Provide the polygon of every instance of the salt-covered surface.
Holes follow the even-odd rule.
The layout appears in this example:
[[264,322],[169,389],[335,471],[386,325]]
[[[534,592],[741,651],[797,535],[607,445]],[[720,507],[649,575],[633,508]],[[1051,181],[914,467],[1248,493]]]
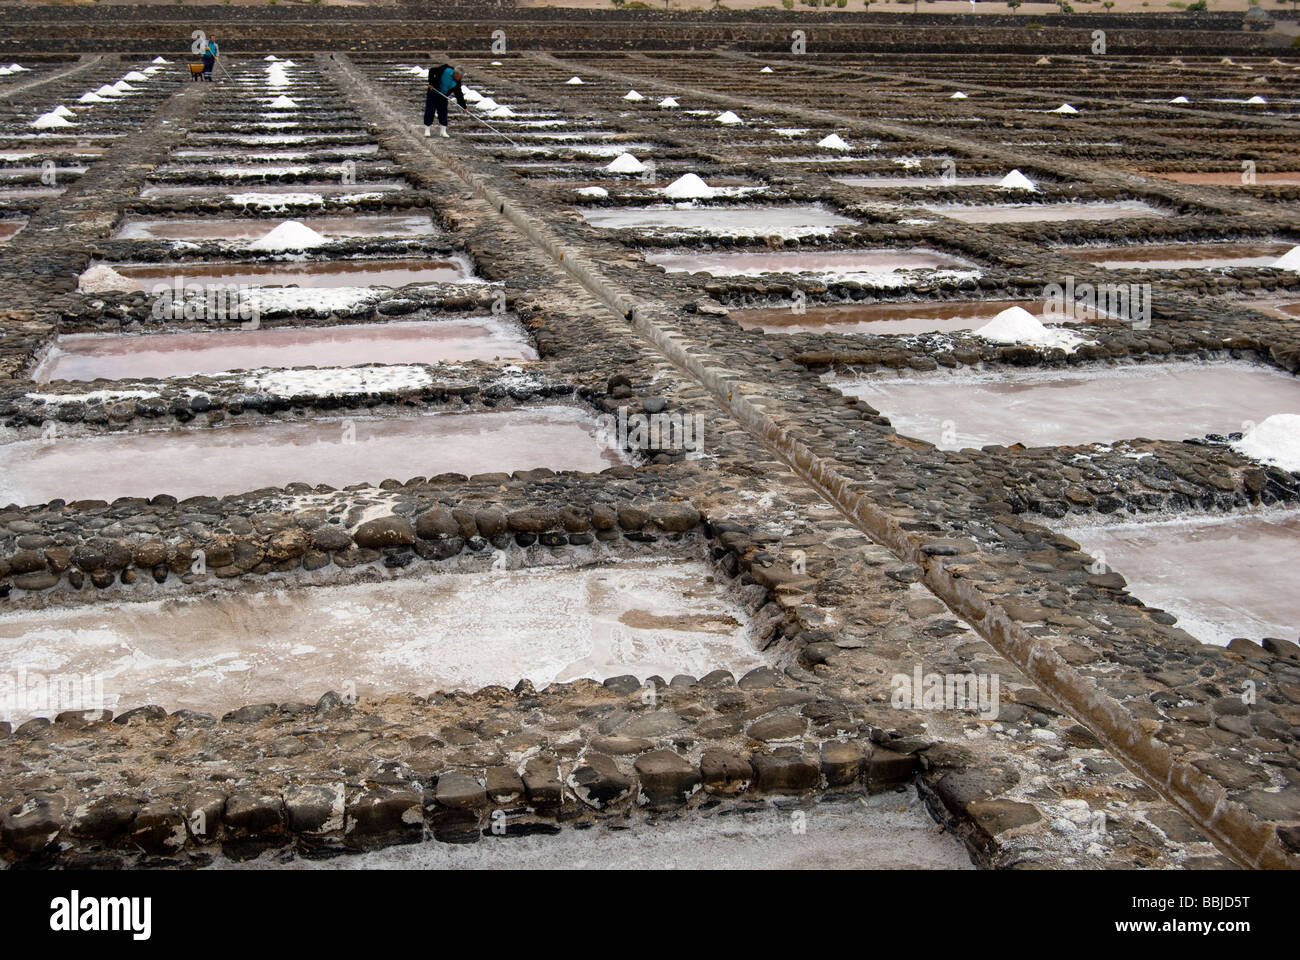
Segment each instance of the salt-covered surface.
[[1234,450],[1253,459],[1291,471],[1300,471],[1300,414],[1275,414],[1247,429],[1241,439],[1232,445]]
[[609,196],[609,192],[606,188],[599,186],[593,185],[580,188],[576,191],[578,195],[585,197],[598,198],[604,198]]
[[862,176],[833,177],[835,181],[846,185],[871,189],[931,189],[983,185],[994,185],[1000,182],[996,176],[961,176],[950,178],[939,176],[899,176],[866,175]]
[[468,689],[529,679],[538,687],[585,677],[702,675],[720,667],[738,675],[765,663],[752,647],[744,609],[718,586],[711,567],[700,561],[636,562],[582,569],[560,568],[505,570],[400,578],[388,582],[217,595],[0,616],[0,669],[103,676],[106,707],[116,710],[145,703],[221,714],[245,703],[312,699],[351,680],[360,699],[394,693]]
[[[1045,304],[1033,301],[944,301],[938,302],[862,304],[861,303],[805,306],[802,313],[795,313],[790,306],[735,310],[730,311],[732,317],[745,329],[758,329],[774,334],[829,333],[853,335],[913,335],[930,332],[949,333],[981,326],[998,313],[1012,305],[1028,310],[1034,315],[1041,316]],[[1072,317],[1060,322],[1074,322]]]
[[1106,220],[1168,216],[1165,212],[1140,201],[1069,202],[1034,204],[922,204],[925,209],[962,222],[978,223],[1053,222],[1075,220]]
[[1088,245],[1058,248],[1062,253],[1104,267],[1119,269],[1181,269],[1186,268],[1209,269],[1235,267],[1266,267],[1276,265],[1279,256],[1288,246],[1282,242],[1194,242],[1190,243],[1148,243],[1124,245]]
[[583,211],[584,218],[594,226],[607,229],[658,229],[686,233],[704,233],[722,236],[768,236],[797,237],[830,233],[842,226],[852,225],[857,222],[817,204],[753,207],[734,206],[711,208],[688,205],[588,209]]
[[[219,240],[242,241],[263,239],[277,227],[276,221],[264,219],[130,219],[113,234],[116,239],[165,239],[190,241]],[[431,217],[427,215],[375,215],[371,216],[345,216],[305,217],[297,221],[319,235],[328,238],[401,237],[428,236],[437,232]]]
[[1074,445],[1146,438],[1175,441],[1242,430],[1243,422],[1257,423],[1275,412],[1300,412],[1300,381],[1286,373],[1243,363],[1189,363],[1138,364],[1101,370],[906,377],[839,378],[832,382],[841,392],[863,399],[888,417],[899,432],[950,449],[1019,443],[1029,446]]
[[900,283],[909,270],[936,270],[978,277],[972,264],[950,255],[922,248],[884,249],[865,248],[856,250],[826,251],[778,251],[718,253],[665,251],[646,253],[647,262],[662,266],[670,272],[706,272],[716,276],[758,276],[769,273],[794,273],[881,283]]
[[463,256],[436,260],[370,259],[239,263],[192,262],[169,264],[96,264],[83,273],[80,288],[83,292],[152,290],[159,284],[172,284],[180,277],[187,284],[202,284],[208,287],[269,286],[296,286],[302,288],[372,287],[399,287],[415,283],[461,282],[471,278],[471,268]]
[[[622,461],[597,437],[598,423],[585,411],[573,406],[549,405],[486,413],[435,413],[404,417],[360,417],[168,430],[108,436],[68,437],[53,443],[34,440],[0,444],[0,503],[39,504],[56,498],[110,500],[123,496],[220,496],[300,481],[337,487],[453,472],[469,474],[539,468],[597,472]],[[302,390],[319,393],[348,388],[347,374],[318,370]]]
[[286,861],[279,852],[248,861],[217,860],[214,869],[336,870],[340,869],[475,870],[863,870],[974,869],[961,842],[934,823],[917,795],[892,792],[837,805],[819,804],[805,809],[805,833],[794,832],[790,812],[770,806],[720,816],[700,811],[693,816],[668,822],[620,821],[616,830],[602,824],[583,831],[564,829],[556,836],[512,836],[502,839],[486,836],[482,842],[467,845],[433,842],[389,847],[378,851],[323,860],[299,858]]
[[996,343],[1029,345],[1047,348],[1059,348],[1070,354],[1087,341],[1066,331],[1046,326],[1035,316],[1020,306],[1014,306],[1002,311],[987,324],[975,330],[974,335]]
[[370,196],[400,192],[408,187],[404,183],[383,181],[343,184],[336,182],[300,182],[284,184],[259,184],[255,190],[240,190],[227,184],[150,184],[142,188],[140,193],[143,198],[178,196],[184,197],[225,198],[244,205],[273,207],[302,204],[320,205],[326,196],[336,199],[347,197]]
[[1122,574],[1128,582],[1127,589],[1149,606],[1161,608],[1178,617],[1178,626],[1203,642],[1224,646],[1237,636],[1259,641],[1266,636],[1294,641],[1300,636],[1300,597],[1295,588],[1295,568],[1288,560],[1300,554],[1300,512],[1267,510],[1256,514],[1065,526],[1062,531],[1105,566]]
[[396,364],[537,359],[522,326],[513,318],[486,316],[426,321],[405,321],[298,328],[235,329],[216,332],[192,332],[131,336],[116,334],[73,334],[60,336],[33,374],[35,381],[164,378],[262,367],[347,366],[355,364]]

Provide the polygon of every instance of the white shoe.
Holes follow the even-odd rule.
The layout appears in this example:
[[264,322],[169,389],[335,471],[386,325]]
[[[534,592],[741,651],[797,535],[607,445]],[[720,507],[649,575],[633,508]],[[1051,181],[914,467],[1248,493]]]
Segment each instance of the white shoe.
[[446,126],[440,126],[440,136],[444,138],[448,138],[449,134]]
[[427,125],[424,128],[424,137],[431,137],[431,127]]

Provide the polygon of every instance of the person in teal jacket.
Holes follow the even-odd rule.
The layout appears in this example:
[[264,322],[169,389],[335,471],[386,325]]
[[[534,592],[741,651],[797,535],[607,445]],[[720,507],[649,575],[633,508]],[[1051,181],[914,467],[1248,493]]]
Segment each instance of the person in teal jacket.
[[214,37],[209,37],[202,56],[203,64],[203,76],[208,82],[212,82],[213,78],[212,74],[214,65],[219,55],[219,49]]
[[463,111],[466,107],[461,81],[464,75],[462,69],[443,64],[429,69],[428,80],[428,88],[423,118],[426,137],[431,136],[431,127],[436,117],[442,137],[448,137],[449,101],[453,95]]

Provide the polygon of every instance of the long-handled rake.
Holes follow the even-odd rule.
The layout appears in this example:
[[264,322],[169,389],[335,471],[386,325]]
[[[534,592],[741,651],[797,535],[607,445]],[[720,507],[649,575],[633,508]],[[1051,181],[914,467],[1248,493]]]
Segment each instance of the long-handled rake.
[[[475,114],[467,108],[462,108],[462,112],[481,123],[495,134],[501,136],[509,142],[514,147],[519,148],[518,144],[504,132],[499,130],[482,118]],[[434,91],[438,96],[442,96],[447,101],[450,107],[450,101],[446,94],[444,94],[439,91]]]

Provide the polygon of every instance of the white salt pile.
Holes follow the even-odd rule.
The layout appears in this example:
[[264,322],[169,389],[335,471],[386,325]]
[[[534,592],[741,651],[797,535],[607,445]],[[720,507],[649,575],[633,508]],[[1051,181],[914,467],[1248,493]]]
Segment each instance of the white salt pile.
[[803,136],[809,132],[807,128],[776,128],[772,131],[778,135],[784,137],[791,137],[791,138]]
[[16,63],[12,63],[9,65],[4,67],[0,67],[0,76],[5,76],[19,72],[26,72],[28,68],[23,67]]
[[485,98],[475,90],[467,86],[462,86],[462,91],[467,103],[479,103]]
[[678,178],[662,190],[666,197],[676,199],[706,199],[714,197],[717,192],[698,176],[692,173],[688,173]]
[[268,54],[263,60],[269,62],[274,62],[280,60],[277,56],[273,54]]
[[124,75],[123,80],[131,82],[145,82],[149,79],[147,75],[139,71],[131,71]]
[[1235,65],[1234,61],[1229,57],[1223,57],[1220,61],[1221,64],[1231,65]]
[[1036,62],[1035,60],[1035,65],[1047,65],[1051,62],[1047,56],[1041,56]]
[[328,238],[298,221],[287,221],[277,226],[265,236],[249,245],[250,249],[268,251],[279,251],[305,249],[329,243]]
[[999,313],[988,324],[974,331],[975,335],[997,343],[1061,348],[1067,352],[1072,352],[1085,341],[1065,331],[1046,327],[1028,311],[1020,307],[1012,307]]
[[630,101],[641,101],[646,98],[634,89],[631,89],[622,99]]
[[1244,433],[1242,439],[1231,445],[1232,450],[1258,461],[1271,464],[1288,471],[1300,471],[1300,415],[1290,414],[1277,414],[1268,417]]
[[57,115],[65,118],[69,118],[75,116],[74,112],[62,105],[58,105],[50,112]]
[[296,109],[298,105],[294,100],[285,95],[281,95],[269,102],[269,107],[275,109]]
[[517,114],[511,108],[505,105],[499,105],[498,107],[490,112],[489,116],[493,118],[506,118],[515,116]]
[[288,86],[291,82],[284,68],[281,63],[273,63],[267,70],[267,85],[273,87],[281,87]]
[[118,91],[114,87],[107,85],[101,85],[101,87],[94,91],[97,95],[105,98],[109,97],[118,96]]
[[763,73],[774,73],[773,69],[769,66],[765,66],[758,72]]
[[1300,272],[1300,246],[1296,246],[1291,248],[1288,252],[1271,265],[1275,268]]
[[1173,98],[1169,101],[1170,103],[1181,104],[1185,104],[1190,102],[1188,98],[1181,95]]
[[1050,112],[1061,114],[1075,114],[1079,112],[1078,110],[1068,103],[1063,103],[1062,105]]
[[831,134],[817,142],[817,146],[828,149],[841,150],[849,150],[849,144],[836,134]]
[[638,173],[642,172],[646,169],[645,165],[632,155],[628,153],[622,153],[603,168],[613,173]]
[[[480,110],[489,112],[498,108],[501,105],[491,97],[480,97],[475,105]],[[473,102],[467,97],[467,102]]]
[[583,85],[584,83],[581,78],[575,75],[565,82],[569,85]]
[[95,264],[82,273],[79,278],[79,290],[89,293],[115,291],[129,291],[135,286],[133,282],[120,274],[112,268],[104,264]]
[[86,92],[78,98],[78,103],[100,103],[107,102],[106,98],[98,95],[93,92]]
[[1245,102],[1251,104],[1266,104],[1269,102],[1263,97],[1258,95],[1254,95]]
[[579,196],[597,198],[604,198],[609,196],[608,190],[599,186],[590,186],[581,188],[576,191]]
[[111,86],[116,90],[122,93],[133,92],[134,88],[124,80],[120,80]]
[[716,118],[717,122],[728,125],[735,125],[744,123],[740,117],[732,111],[726,111]]
[[290,59],[291,60],[285,60],[280,62],[280,66],[285,67],[291,67],[296,66],[296,63]]
[[168,64],[171,62],[160,56],[153,59],[150,63],[157,64]]
[[679,106],[678,101],[672,97],[667,97],[658,102],[658,106],[662,108],[675,108]]
[[40,116],[33,121],[31,125],[38,129],[47,129],[69,127],[74,125],[65,118],[53,112],[49,112]]
[[1184,62],[1180,58],[1176,57],[1171,59],[1168,61],[1169,65],[1183,66]]
[[967,99],[967,95],[960,91],[957,91],[951,95],[949,99]]
[[498,61],[492,61],[490,66],[503,66],[502,62]]
[[1017,169],[1015,169],[998,182],[998,186],[1007,189],[1015,189],[1035,191],[1036,187],[1034,183]]

